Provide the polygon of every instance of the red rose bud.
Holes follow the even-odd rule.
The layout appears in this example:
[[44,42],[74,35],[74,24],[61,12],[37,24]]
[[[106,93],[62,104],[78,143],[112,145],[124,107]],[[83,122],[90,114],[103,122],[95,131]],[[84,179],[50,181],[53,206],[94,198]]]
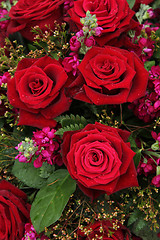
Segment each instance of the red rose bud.
[[123,130],[103,125],[99,123],[93,124],[88,124],[85,128],[81,130],[65,132],[63,136],[62,153],[62,157],[63,161],[67,168],[72,178],[76,180],[79,187],[84,193],[94,199],[102,193],[106,193],[109,195],[115,192],[128,187],[138,186],[137,176],[136,171],[134,164],[133,157],[136,154],[130,149],[130,144],[127,140],[130,134],[128,131]]

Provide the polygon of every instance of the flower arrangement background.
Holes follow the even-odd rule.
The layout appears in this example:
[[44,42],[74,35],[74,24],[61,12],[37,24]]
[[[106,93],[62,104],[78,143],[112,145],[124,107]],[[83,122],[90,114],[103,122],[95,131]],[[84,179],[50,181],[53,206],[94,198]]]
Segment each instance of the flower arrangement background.
[[84,0],[18,0],[0,1],[0,125],[1,129],[0,144],[0,240],[6,240],[85,239],[146,240],[151,239],[155,240],[160,238],[160,198],[159,194],[160,180],[160,5],[159,0],[98,0],[94,1]]

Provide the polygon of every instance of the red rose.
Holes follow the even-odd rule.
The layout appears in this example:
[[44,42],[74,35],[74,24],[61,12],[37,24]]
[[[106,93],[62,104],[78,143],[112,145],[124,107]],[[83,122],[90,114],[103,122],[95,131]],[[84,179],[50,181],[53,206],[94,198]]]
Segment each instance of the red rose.
[[[80,231],[78,231],[78,239],[81,240],[87,240],[94,239],[113,240],[129,240],[133,239],[131,237],[130,231],[124,226],[120,223],[116,223],[116,221],[115,220],[109,221],[110,220],[106,220],[104,221],[98,221],[93,224],[88,226],[85,229],[87,233],[87,229],[89,233],[89,234],[86,235],[84,232]],[[113,228],[113,224],[114,224],[119,227],[116,230]]]
[[132,52],[114,47],[106,46],[105,48],[95,47],[88,51],[85,56],[78,68],[81,73],[69,87],[69,94],[74,98],[86,102],[98,105],[111,104],[119,104],[127,102],[132,102],[137,99],[145,95],[145,93],[148,81],[148,73],[145,69],[140,59]]
[[16,187],[4,180],[3,179],[0,183],[0,239],[3,240],[21,240],[23,236],[24,232],[24,227],[26,222],[29,222],[30,216],[29,212],[30,210],[30,205],[26,203],[27,197],[27,195]]
[[82,191],[93,199],[103,192],[107,193],[109,195],[119,190],[130,187],[134,186],[138,186],[135,167],[133,160],[133,156],[136,154],[131,150],[130,145],[127,141],[130,134],[129,132],[124,130],[118,129],[97,123],[93,124],[88,124],[83,130],[65,132],[63,136],[62,153],[63,161],[67,168],[70,174],[73,179],[77,180],[78,185]]
[[22,59],[18,64],[17,71],[16,69],[15,77],[8,81],[7,88],[7,92],[8,98],[11,104],[15,107],[20,109],[20,114],[19,125],[28,125],[37,127],[42,128],[47,126],[49,127],[53,127],[56,125],[56,121],[53,119],[65,111],[68,110],[71,103],[65,95],[64,92],[64,86],[66,82],[68,77],[66,73],[63,68],[58,61],[47,56],[37,59]]
[[64,20],[62,19],[63,15],[63,6],[64,0],[38,0],[34,1],[26,0],[19,0],[16,5],[12,7],[9,13],[9,18],[10,16],[11,20],[8,27],[8,34],[12,34],[15,32],[19,32],[27,39],[32,41],[34,38],[34,36],[31,30],[34,26],[38,25],[41,29],[43,32],[47,29],[45,25],[47,25],[51,27],[51,29],[54,29],[54,22],[55,20],[60,23]]
[[76,24],[76,25],[80,30],[82,28],[82,24],[80,22],[80,18],[84,18],[86,15],[87,10],[88,12],[89,10],[91,14],[96,14],[96,17],[98,21],[98,26],[103,28],[101,36],[96,38],[96,40],[100,46],[102,46],[107,43],[108,45],[108,43],[112,44],[112,40],[115,39],[121,35],[121,33],[128,31],[129,29],[133,29],[137,24],[132,18],[134,14],[134,12],[130,9],[128,4],[126,0],[107,0],[109,1],[101,0],[96,0],[98,1],[90,0],[76,0],[78,1],[74,1],[74,6],[68,12],[70,16],[72,22]]

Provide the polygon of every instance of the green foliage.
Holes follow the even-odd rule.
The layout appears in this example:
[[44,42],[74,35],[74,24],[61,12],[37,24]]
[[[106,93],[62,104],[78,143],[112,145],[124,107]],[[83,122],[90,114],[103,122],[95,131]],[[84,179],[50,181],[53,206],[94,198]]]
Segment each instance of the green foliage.
[[67,170],[63,169],[54,172],[50,177],[48,181],[50,183],[42,188],[38,193],[32,205],[30,214],[33,225],[37,232],[41,232],[47,227],[56,222],[60,217],[72,193],[75,191],[76,187],[76,182],[72,179]]
[[139,219],[139,215],[141,215],[141,212],[137,209],[135,209],[130,216],[128,220],[128,226],[132,225],[134,223]]
[[38,175],[42,178],[48,178],[53,172],[55,168],[54,165],[51,165],[46,162],[45,161],[40,169],[40,175]]
[[135,0],[127,0],[128,3],[130,8],[132,9],[135,3]]
[[144,66],[147,71],[151,70],[151,67],[155,65],[155,61],[146,61],[144,64]]
[[151,228],[150,230],[148,225],[147,223],[144,219],[145,217],[143,213],[137,209],[135,209],[130,216],[129,220],[128,221],[128,226],[131,227],[132,233],[133,233],[138,236],[141,237],[142,237],[143,240],[149,240],[147,239],[157,240],[157,233],[151,230]]
[[135,165],[136,169],[137,168],[142,155],[142,149],[139,149],[137,146],[136,141],[135,143],[136,135],[135,134],[131,134],[129,138],[128,137],[128,141],[129,141],[131,145],[131,149],[136,153],[134,157],[133,157]]
[[160,231],[158,230],[159,231],[154,231],[150,229],[147,222],[143,220],[145,219],[141,218],[138,220],[133,224],[131,229],[134,234],[140,237],[144,240],[150,240],[148,239],[156,240],[158,239],[157,234]]
[[154,0],[152,4],[151,5],[153,9],[160,8],[160,1],[158,0]]
[[76,115],[75,117],[72,113],[71,115],[68,115],[57,117],[56,120],[57,121],[61,124],[62,128],[59,129],[55,134],[59,135],[63,135],[64,132],[69,131],[73,131],[77,130],[82,129],[87,125],[87,120],[82,116]]
[[41,169],[39,168],[35,168],[33,165],[33,163],[23,163],[16,160],[13,167],[12,171],[14,175],[26,185],[30,187],[39,189],[40,188],[44,186],[46,182],[46,179],[41,177]]

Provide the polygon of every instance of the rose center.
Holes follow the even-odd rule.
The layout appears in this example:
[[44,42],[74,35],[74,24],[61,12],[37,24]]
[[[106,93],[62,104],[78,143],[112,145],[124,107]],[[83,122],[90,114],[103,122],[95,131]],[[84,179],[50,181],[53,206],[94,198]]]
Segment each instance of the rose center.
[[93,153],[92,157],[92,161],[97,162],[98,160],[97,154],[95,153]]
[[34,80],[34,82],[30,82],[29,85],[30,89],[33,95],[34,94],[39,94],[37,93],[41,92],[42,88],[43,88],[43,84],[42,80],[41,80],[37,78],[37,79]]
[[110,64],[111,63],[107,60],[105,60],[102,65],[100,64],[98,64],[98,68],[99,68],[108,75],[113,73],[114,69],[114,66]]

